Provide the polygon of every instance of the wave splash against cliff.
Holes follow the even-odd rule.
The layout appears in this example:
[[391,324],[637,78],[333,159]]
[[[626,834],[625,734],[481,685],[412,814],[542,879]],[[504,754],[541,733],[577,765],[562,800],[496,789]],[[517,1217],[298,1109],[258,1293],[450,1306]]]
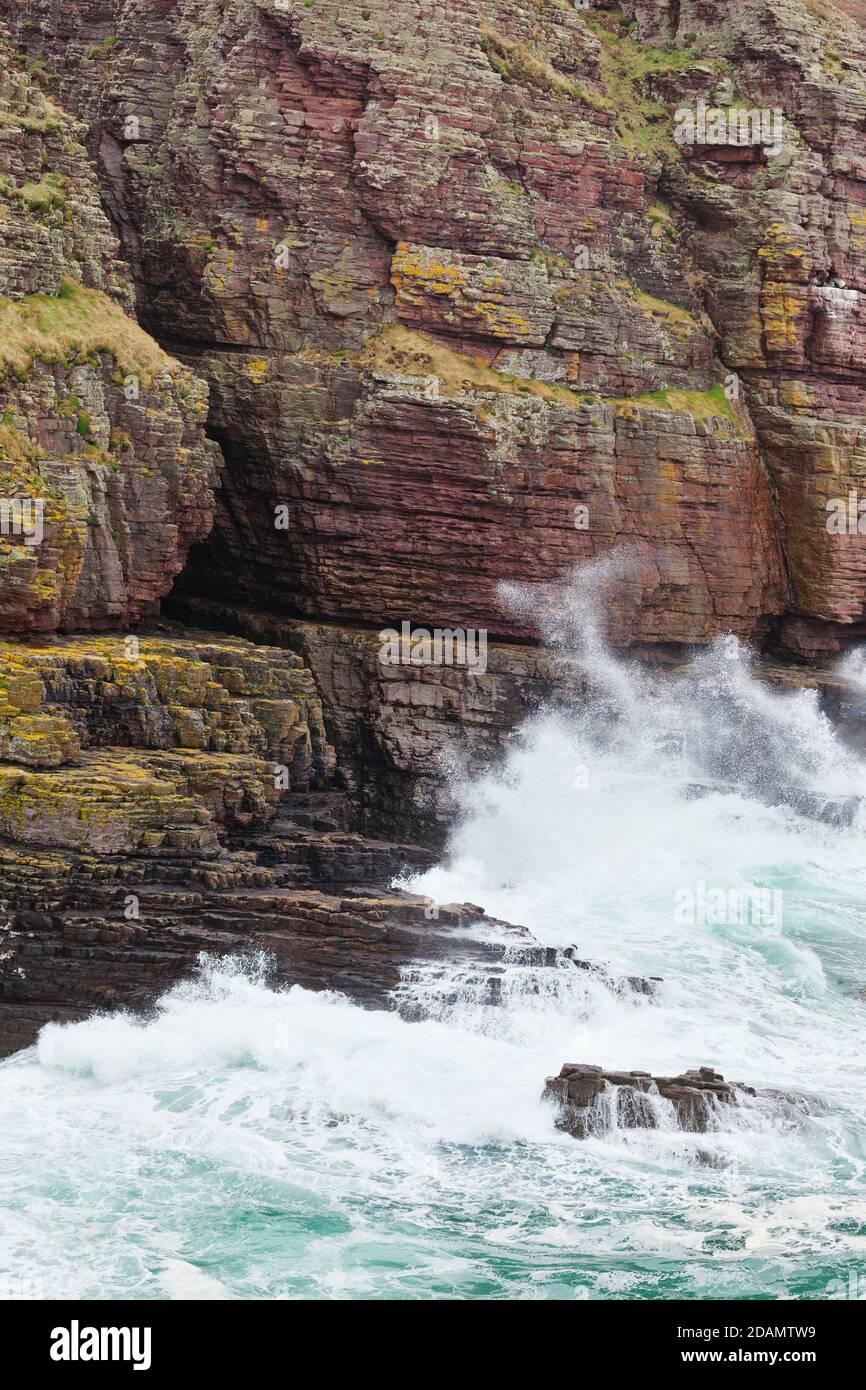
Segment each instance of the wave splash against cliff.
[[[577,576],[568,606],[515,592],[594,698],[541,712],[519,731],[501,767],[454,789],[462,812],[443,863],[411,885],[439,901],[470,900],[529,927],[545,945],[571,945],[610,972],[662,977],[654,996],[638,995],[577,972],[566,987],[518,965],[505,971],[500,1006],[492,1009],[460,975],[407,983],[433,1016],[420,1024],[358,1008],[339,997],[269,988],[266,961],[204,962],[199,978],[168,993],[146,1022],[119,1015],[43,1031],[38,1046],[0,1066],[0,1123],[13,1138],[3,1162],[9,1268],[0,1275],[46,1296],[261,1297],[824,1297],[863,1262],[864,1117],[859,1074],[866,1041],[862,988],[866,910],[866,856],[858,799],[865,767],[840,742],[808,690],[780,694],[757,677],[747,651],[729,639],[668,676],[624,661],[608,649],[600,620],[605,586],[623,579],[609,562]],[[723,1130],[698,1136],[673,1129],[616,1131],[578,1142],[557,1131],[540,1089],[565,1060],[670,1074],[705,1062],[754,1086],[780,1086],[818,1097],[824,1107],[810,1115],[746,1105]]]

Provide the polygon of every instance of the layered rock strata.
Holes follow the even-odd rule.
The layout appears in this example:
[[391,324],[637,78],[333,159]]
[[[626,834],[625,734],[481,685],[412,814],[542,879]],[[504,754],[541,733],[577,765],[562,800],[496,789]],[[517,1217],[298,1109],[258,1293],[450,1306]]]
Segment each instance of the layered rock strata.
[[[290,651],[167,628],[158,635],[133,639],[91,636],[0,647],[0,1052],[27,1045],[46,1021],[80,1018],[96,1009],[143,1008],[196,964],[200,955],[266,951],[275,983],[340,990],[362,1003],[394,1007],[404,974],[424,963],[460,964],[478,974],[480,991],[495,1003],[498,973],[506,960],[537,970],[592,970],[574,951],[544,951],[524,929],[490,921],[478,907],[439,905],[389,887],[396,875],[430,866],[432,855],[423,849],[365,838],[351,831],[350,797],[333,788],[334,754],[325,734],[321,703],[309,669]],[[646,992],[650,983],[604,979],[612,986]]]
[[[634,601],[616,614],[619,641],[650,644],[705,642],[721,629],[780,641],[791,651],[818,658],[863,629],[866,541],[858,529],[829,532],[827,505],[860,489],[864,451],[864,38],[857,24],[815,0],[741,0],[732,13],[701,0],[628,0],[618,12],[590,6],[377,0],[348,12],[335,0],[237,0],[216,10],[202,0],[175,0],[162,6],[6,0],[6,19],[31,57],[52,63],[55,87],[81,116],[148,324],[210,382],[214,430],[228,461],[213,540],[188,569],[188,587],[225,599],[240,576],[249,601],[318,619],[484,625],[497,635],[528,636],[498,599],[497,580],[555,581],[572,565],[626,538],[641,565]],[[694,128],[699,107],[724,125],[723,136]]]
[[[484,764],[556,681],[530,620],[502,602],[500,579],[557,587],[574,564],[625,543],[634,566],[612,603],[612,638],[666,659],[725,630],[815,660],[866,632],[858,491],[863,477],[864,85],[862,31],[809,0],[742,0],[733,13],[700,0],[626,0],[620,12],[544,2],[377,0],[347,9],[335,0],[171,0],[143,7],[134,0],[0,0],[0,14],[32,68],[4,53],[0,94],[1,496],[42,502],[41,516],[14,513],[0,538],[0,631],[16,635],[119,628],[133,643],[97,637],[3,647],[0,680],[0,1012],[8,1048],[30,1040],[40,1022],[102,1006],[143,1005],[206,950],[267,945],[281,980],[344,988],[367,1003],[393,998],[406,969],[458,946],[483,967],[533,943],[498,926],[478,957],[477,911],[432,907],[387,888],[394,872],[427,862],[423,852],[354,836],[358,816],[401,838],[447,819],[442,758]],[[381,665],[377,631],[403,623],[490,631],[486,670]],[[742,109],[778,115],[779,150],[753,138],[676,142],[677,116],[702,104],[733,121]],[[130,633],[166,592],[192,546],[173,612],[265,643],[259,650],[215,633]],[[854,495],[854,529],[828,530],[828,503]],[[857,691],[828,680],[829,699],[856,721]],[[226,463],[210,540],[218,446]]]
[[0,634],[127,626],[154,612],[184,562],[189,546],[210,531],[219,450],[205,435],[208,393],[205,383],[160,349],[132,318],[133,292],[113,234],[99,202],[95,179],[80,141],[81,129],[49,97],[31,74],[13,64],[8,47],[0,41],[0,402]]
[[[526,643],[488,641],[484,673],[442,665],[382,665],[380,634],[366,627],[304,622],[240,604],[184,597],[172,599],[171,609],[183,622],[236,633],[253,641],[286,645],[299,654],[315,678],[338,757],[341,782],[350,793],[358,822],[383,833],[439,844],[456,811],[451,789],[456,781],[469,781],[507,752],[514,731],[542,707],[580,712],[594,697],[590,675],[570,656]],[[764,658],[752,667],[753,675],[781,693],[811,692],[847,746],[866,752],[866,690],[852,675]],[[743,773],[755,772],[755,795],[775,794],[778,800],[817,818],[852,818],[855,799],[812,796],[758,766],[751,768],[753,755],[743,752]],[[662,682],[683,671],[673,648],[656,654]],[[693,788],[692,795],[719,788],[731,769],[732,751],[720,748],[720,761],[728,765],[715,782]],[[733,732],[743,713],[732,710]]]

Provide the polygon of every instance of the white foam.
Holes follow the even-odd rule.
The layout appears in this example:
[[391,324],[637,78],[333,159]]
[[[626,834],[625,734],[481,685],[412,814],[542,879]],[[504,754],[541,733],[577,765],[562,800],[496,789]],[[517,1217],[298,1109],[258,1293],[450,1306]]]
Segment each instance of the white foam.
[[[865,1009],[855,990],[866,981],[866,860],[863,830],[825,825],[785,802],[785,789],[849,795],[866,785],[863,763],[841,746],[811,695],[770,692],[724,642],[675,679],[632,668],[608,651],[593,605],[593,588],[617,578],[612,561],[576,581],[571,604],[539,610],[536,596],[520,595],[576,673],[588,674],[601,697],[587,710],[539,712],[520,732],[501,768],[454,789],[463,812],[443,863],[413,885],[440,901],[470,900],[618,973],[665,977],[652,999],[610,987],[594,975],[505,967],[501,1008],[490,1008],[468,968],[415,970],[403,988],[433,1014],[425,1023],[361,1009],[340,996],[272,988],[265,959],[203,964],[197,978],[168,993],[147,1020],[118,1015],[43,1030],[38,1046],[0,1066],[0,1271],[38,1279],[44,1297],[422,1297],[667,1296],[790,1296],[792,1278],[849,1267],[863,1256]],[[541,1094],[544,1078],[569,1060],[668,1073],[709,1062],[731,1079],[816,1092],[827,1105],[821,1114],[748,1104],[707,1136],[683,1134],[671,1124],[654,1130],[617,1129],[578,1143],[559,1132]],[[782,892],[781,921],[681,923],[673,913],[675,892],[700,883],[728,888],[754,885]]]

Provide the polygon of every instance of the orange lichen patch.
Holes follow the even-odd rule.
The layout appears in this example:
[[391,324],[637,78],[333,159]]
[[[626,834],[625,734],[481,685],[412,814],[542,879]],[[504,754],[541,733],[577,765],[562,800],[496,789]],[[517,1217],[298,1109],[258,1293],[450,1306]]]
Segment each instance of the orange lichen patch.
[[791,408],[810,408],[814,406],[814,394],[808,383],[793,380],[779,382],[779,397],[782,404]]
[[579,382],[580,378],[581,357],[579,352],[574,352],[569,354],[566,360],[566,379],[570,382],[574,383]]
[[804,312],[803,302],[790,293],[790,285],[766,281],[763,287],[761,298],[761,317],[767,350],[771,353],[797,349],[799,336],[798,331]]
[[247,373],[251,379],[255,384],[260,384],[265,380],[268,370],[268,364],[264,359],[258,358],[251,358],[246,362],[245,367]]
[[424,294],[450,294],[467,284],[467,275],[461,265],[443,262],[435,253],[424,248],[410,248],[407,242],[399,242],[392,263],[391,283],[400,295],[411,297],[414,285],[421,288]]
[[[419,309],[444,322],[465,325],[468,331],[480,332],[484,336],[519,342],[538,338],[538,331],[509,300],[519,293],[518,287],[494,264],[474,259],[464,262],[449,253],[402,242],[398,244],[392,264],[391,281],[396,291],[398,309],[407,317],[412,317],[412,310]],[[527,271],[528,275],[546,277],[544,266],[532,261]]]
[[[275,762],[304,778],[312,756],[311,729],[323,736],[321,708],[304,668],[290,652],[204,634],[199,640],[141,637],[132,655],[128,639],[88,635],[35,642],[0,642],[0,833],[22,842],[78,846],[108,853],[131,850],[148,852],[168,827],[170,845],[181,853],[208,854],[216,847],[209,821],[254,816],[266,822],[278,800]],[[100,745],[111,739],[116,746],[89,747],[95,729]],[[24,774],[28,768],[41,769],[42,782]]]
[[763,244],[758,248],[757,255],[764,266],[768,279],[781,279],[793,273],[795,279],[801,280],[804,274],[802,263],[805,257],[805,252],[801,243],[803,234],[800,228],[781,223],[772,223],[765,230]]
[[185,795],[172,781],[151,771],[145,759],[132,757],[127,750],[105,750],[87,755],[85,767],[34,772],[0,765],[0,833],[26,844],[84,848],[102,853],[143,852],[167,842],[177,853],[198,857],[218,852],[218,846],[208,811],[198,801]]

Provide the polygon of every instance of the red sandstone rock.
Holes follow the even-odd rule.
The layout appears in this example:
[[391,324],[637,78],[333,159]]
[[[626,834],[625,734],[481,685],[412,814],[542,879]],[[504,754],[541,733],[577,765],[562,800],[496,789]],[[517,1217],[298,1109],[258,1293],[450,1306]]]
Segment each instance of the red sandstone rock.
[[741,1083],[729,1083],[711,1067],[700,1067],[675,1077],[654,1077],[643,1071],[606,1071],[596,1066],[566,1063],[558,1076],[547,1079],[544,1096],[556,1106],[558,1126],[575,1138],[602,1135],[614,1128],[656,1128],[664,1123],[666,1101],[673,1126],[685,1131],[701,1133],[717,1127],[726,1107],[737,1105],[744,1096],[754,1096],[757,1092]]
[[115,240],[99,202],[94,175],[73,122],[12,59],[5,42],[0,47],[0,316],[0,633],[126,626],[153,612],[183,565],[189,546],[209,533],[218,450],[205,434],[207,386],[160,350],[129,316],[133,295]]
[[[857,308],[841,319],[821,275],[856,278],[863,181],[855,147],[857,30],[840,38],[844,83],[828,74],[815,22],[793,0],[741,5],[733,25],[710,5],[631,6],[639,36],[692,55],[663,61],[646,84],[605,93],[606,72],[627,69],[629,39],[615,22],[559,7],[518,11],[505,4],[436,6],[414,0],[344,12],[334,0],[287,10],[240,0],[218,14],[194,0],[142,16],[120,7],[115,45],[83,62],[104,36],[101,11],[88,0],[70,0],[54,15],[34,0],[13,21],[31,51],[83,56],[57,65],[61,90],[85,118],[149,322],[207,376],[215,396],[213,422],[229,461],[214,543],[190,570],[190,584],[224,597],[239,573],[251,600],[348,621],[482,622],[494,632],[515,632],[494,597],[500,577],[552,580],[577,559],[632,538],[647,574],[640,616],[620,615],[624,640],[702,642],[726,627],[760,637],[790,600],[779,553],[784,544],[796,611],[844,624],[858,620],[859,544],[842,554],[823,530],[825,429],[842,484],[855,476],[857,401],[839,396],[840,384],[859,389]],[[745,442],[720,445],[650,404],[636,415],[634,431],[602,414],[598,436],[582,441],[584,406],[565,424],[559,406],[517,383],[491,401],[472,379],[472,362],[611,399],[669,387],[700,393],[736,370],[758,431],[756,454],[745,409],[739,416]],[[800,131],[792,157],[717,160],[718,149],[675,150],[668,127],[677,104],[712,91],[727,69],[752,102],[781,106]],[[433,345],[372,372],[362,341],[396,318]],[[437,343],[470,360],[464,369],[438,370]],[[709,402],[688,396],[679,413],[700,427]],[[589,531],[568,535],[575,505],[589,507]],[[290,531],[274,535],[274,507],[288,506]],[[139,138],[123,137],[127,116],[139,116]],[[655,123],[645,154],[639,122]],[[237,350],[206,355],[206,343]]]
[[[826,501],[861,484],[863,447],[865,204],[863,35],[792,0],[743,0],[730,12],[707,0],[623,0],[633,36],[615,15],[551,5],[395,0],[274,7],[270,0],[165,0],[145,8],[128,0],[0,0],[0,16],[31,59],[48,59],[51,92],[76,113],[148,327],[210,385],[212,430],[227,458],[214,535],[189,564],[179,604],[303,651],[318,684],[356,813],[418,827],[444,814],[440,758],[457,732],[482,760],[553,686],[546,655],[514,641],[533,634],[498,598],[501,578],[555,587],[575,563],[625,541],[637,563],[614,614],[616,639],[662,653],[730,629],[819,657],[864,630],[864,541],[826,531]],[[368,891],[419,854],[357,840],[305,805],[302,832],[278,809],[268,759],[288,759],[294,785],[326,783],[333,769],[320,712],[310,722],[286,711],[315,705],[312,675],[287,661],[299,700],[245,686],[217,638],[189,666],[226,658],[203,700],[196,677],[178,700],[124,675],[119,656],[102,672],[94,650],[33,657],[49,696],[43,707],[20,672],[2,702],[4,961],[0,1026],[19,1044],[46,1018],[103,1004],[142,1003],[191,964],[197,952],[264,942],[276,952],[282,977],[382,1001],[431,934],[422,903]],[[56,492],[44,546],[1,545],[0,628],[16,632],[129,625],[153,608],[210,524],[215,448],[204,440],[205,387],[162,358],[139,403],[126,400],[121,359],[100,344],[80,362],[63,353],[7,380],[3,436],[14,483],[44,481]],[[131,289],[74,130],[10,63],[1,84],[0,295],[59,299],[64,276],[128,309]],[[745,101],[783,110],[790,138],[776,158],[757,146],[672,145],[676,107],[716,95],[732,74]],[[490,628],[490,670],[382,669],[375,629],[402,621]],[[635,40],[660,44],[646,79],[633,80]],[[136,927],[122,911],[131,884],[150,914]],[[103,822],[83,824],[82,800],[102,800]],[[67,1005],[58,1005],[58,961],[68,980]]]

